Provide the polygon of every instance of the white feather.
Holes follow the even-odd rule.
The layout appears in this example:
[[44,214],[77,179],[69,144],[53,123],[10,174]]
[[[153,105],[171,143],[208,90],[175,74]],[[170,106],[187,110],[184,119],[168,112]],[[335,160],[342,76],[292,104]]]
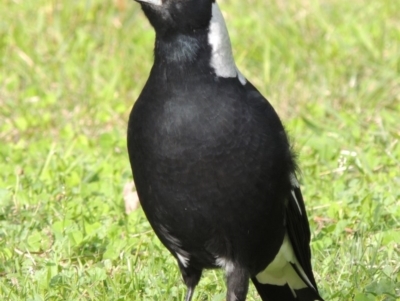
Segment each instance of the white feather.
[[189,257],[186,257],[178,253],[176,253],[178,258],[178,259],[184,267],[187,267],[189,263]]
[[[296,188],[300,188],[299,182],[298,181],[294,173],[291,173],[289,176],[290,182],[292,186],[292,187]],[[294,201],[295,201],[301,215],[303,215],[303,213],[300,206],[299,202],[296,197],[294,190],[292,188],[291,193],[292,194]]]
[[291,185],[296,188],[299,188],[300,186],[298,181],[294,173],[291,173],[289,176]]
[[234,266],[233,262],[223,257],[218,257],[216,258],[216,262],[215,264],[220,267],[225,269],[226,273],[229,274],[234,270]]
[[144,2],[158,6],[162,6],[162,0],[141,0],[141,2]]
[[189,264],[190,258],[190,254],[182,249],[181,247],[182,245],[180,241],[175,237],[171,235],[167,228],[162,225],[160,225],[159,230],[163,237],[168,241],[171,248],[172,249],[173,249],[177,256],[180,263],[186,268]]
[[291,193],[295,201],[301,215],[303,214],[301,208],[294,192],[294,190],[291,190]]
[[[298,261],[293,250],[293,248],[289,238],[286,233],[282,245],[279,251],[272,262],[268,265],[266,269],[256,275],[258,281],[263,284],[269,284],[282,286],[288,283],[288,285],[296,297],[294,290],[305,288],[308,286],[314,288],[305,273]],[[293,263],[296,266],[300,273],[302,277],[299,276],[296,271],[292,266]],[[303,280],[304,278],[307,283],[307,285]]]

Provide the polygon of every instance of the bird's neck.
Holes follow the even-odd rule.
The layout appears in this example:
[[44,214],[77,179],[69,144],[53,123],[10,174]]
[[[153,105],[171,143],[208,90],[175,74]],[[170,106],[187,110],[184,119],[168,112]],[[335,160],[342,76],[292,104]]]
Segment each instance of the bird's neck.
[[159,37],[156,34],[155,53],[155,63],[170,65],[178,65],[182,67],[193,63],[199,59],[200,55],[208,50],[206,36],[206,32],[194,31],[186,34],[176,33]]
[[208,28],[196,30],[184,33],[173,33],[161,35],[156,34],[155,53],[155,66],[166,70],[181,70],[183,73],[195,66],[197,71],[204,72],[210,72],[220,77],[236,77],[238,73],[232,54],[231,43],[224,19],[218,6],[215,2],[212,6],[212,16]]

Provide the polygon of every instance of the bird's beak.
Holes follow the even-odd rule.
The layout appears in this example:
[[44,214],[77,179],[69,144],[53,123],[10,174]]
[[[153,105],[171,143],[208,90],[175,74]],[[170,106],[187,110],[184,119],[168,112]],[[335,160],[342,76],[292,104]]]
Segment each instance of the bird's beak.
[[134,0],[141,3],[146,3],[158,6],[161,6],[162,4],[162,0]]

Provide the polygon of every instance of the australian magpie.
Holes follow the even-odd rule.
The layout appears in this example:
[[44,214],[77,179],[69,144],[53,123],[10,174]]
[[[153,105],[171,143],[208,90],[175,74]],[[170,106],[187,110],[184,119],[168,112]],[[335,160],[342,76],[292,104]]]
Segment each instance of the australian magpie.
[[273,301],[300,300],[304,301],[321,300],[311,267],[310,232],[303,199],[295,173],[296,165],[287,136],[280,120],[272,106],[240,72],[233,59],[230,40],[222,14],[215,0],[137,0],[155,30],[156,35],[153,66],[146,84],[131,112],[128,127],[128,151],[138,195],[145,213],[157,236],[176,259],[187,288],[185,300],[190,301],[203,269],[224,268],[227,280],[227,301],[242,301],[246,299],[250,278],[254,284],[262,299]]

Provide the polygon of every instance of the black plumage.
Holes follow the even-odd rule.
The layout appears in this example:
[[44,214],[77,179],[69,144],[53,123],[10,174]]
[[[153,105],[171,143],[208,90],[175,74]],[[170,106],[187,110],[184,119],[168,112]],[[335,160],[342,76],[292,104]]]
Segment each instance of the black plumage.
[[190,301],[203,269],[223,267],[227,273],[227,301],[242,301],[246,299],[249,279],[253,281],[263,300],[322,300],[318,293],[311,266],[310,232],[303,200],[295,175],[295,163],[285,131],[275,111],[265,98],[240,73],[234,64],[225,25],[216,3],[212,0],[140,0],[142,8],[156,32],[154,63],[147,82],[131,112],[128,128],[128,151],[137,190],[144,212],[158,237],[176,259],[188,289],[185,301]]

